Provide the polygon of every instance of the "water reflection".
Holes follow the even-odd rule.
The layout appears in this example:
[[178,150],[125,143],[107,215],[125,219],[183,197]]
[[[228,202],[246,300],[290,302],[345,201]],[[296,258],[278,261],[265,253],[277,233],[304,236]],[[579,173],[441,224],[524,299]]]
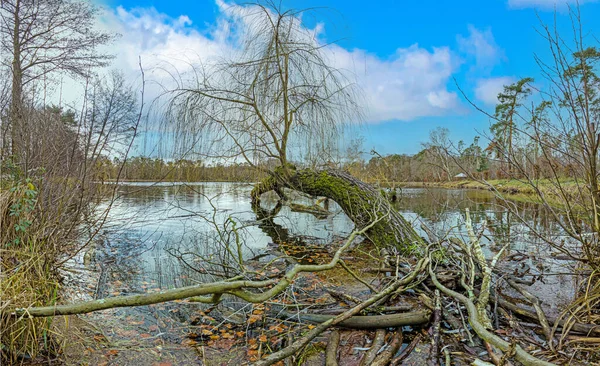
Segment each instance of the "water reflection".
[[[289,242],[301,239],[313,243],[326,244],[350,232],[354,225],[333,202],[330,207],[331,215],[324,219],[304,213],[292,212],[287,206],[277,207],[276,197],[267,195],[263,199],[263,210],[257,215],[252,209],[249,197],[252,185],[238,183],[157,184],[132,183],[119,186],[119,195],[109,215],[105,241],[100,253],[111,273],[110,278],[122,282],[121,292],[142,292],[149,288],[164,289],[190,285],[219,278],[210,263],[225,262],[234,272],[238,254],[223,251],[224,242],[232,239],[223,240],[222,225],[229,220],[236,223],[240,237],[244,244],[241,254],[246,258],[255,257],[267,248],[269,243]],[[491,192],[472,190],[419,189],[401,189],[397,207],[421,231],[420,224],[424,223],[440,237],[449,234],[466,237],[463,212],[468,208],[476,230],[489,255],[509,242],[511,250],[533,257],[528,264],[538,274],[545,271],[566,272],[565,265],[548,256],[548,247],[530,228],[537,230],[558,243],[566,239],[559,226],[540,206],[533,203],[517,203],[518,215],[526,219],[527,225],[506,209]],[[541,299],[556,301],[556,296],[568,297],[569,294],[546,293]],[[312,203],[306,197],[294,196],[295,200],[304,203]],[[557,276],[547,281],[566,281],[563,277]],[[268,215],[275,209],[274,217]]]

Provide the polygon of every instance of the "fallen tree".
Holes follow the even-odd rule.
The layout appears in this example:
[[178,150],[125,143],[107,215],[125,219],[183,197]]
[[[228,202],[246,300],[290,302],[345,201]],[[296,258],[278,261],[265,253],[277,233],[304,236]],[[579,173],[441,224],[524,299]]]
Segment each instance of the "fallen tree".
[[294,166],[289,166],[276,168],[267,179],[256,185],[251,193],[252,200],[255,205],[259,205],[262,194],[273,191],[277,193],[281,199],[285,199],[284,188],[291,189],[316,197],[326,197],[336,202],[357,227],[361,227],[372,221],[377,216],[385,217],[364,233],[374,244],[381,248],[396,248],[403,254],[418,254],[424,252],[425,240],[419,236],[414,229],[398,211],[392,207],[388,200],[382,195],[380,191],[343,171],[328,169],[321,170],[305,169],[297,170]]

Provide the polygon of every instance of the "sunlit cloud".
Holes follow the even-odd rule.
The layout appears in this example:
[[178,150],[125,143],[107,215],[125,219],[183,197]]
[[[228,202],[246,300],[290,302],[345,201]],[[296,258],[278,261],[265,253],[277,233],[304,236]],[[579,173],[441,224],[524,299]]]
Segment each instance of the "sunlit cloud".
[[[407,121],[420,117],[445,115],[454,112],[459,104],[457,95],[447,87],[459,65],[458,57],[447,47],[427,49],[415,45],[405,48],[400,48],[389,58],[382,58],[360,49],[349,50],[335,45],[327,46],[326,50],[335,66],[347,70],[356,80],[364,95],[365,117],[368,122],[399,120]],[[245,22],[252,21],[243,12],[243,6],[218,1],[219,14],[215,23],[207,32],[201,32],[193,27],[193,20],[185,15],[170,17],[152,8],[142,8],[126,9],[120,6],[108,12],[102,19],[102,26],[123,35],[114,47],[118,50],[114,66],[132,75],[139,74],[139,61],[152,72],[146,78],[162,77],[160,63],[168,62],[168,69],[183,73],[198,63],[209,63],[220,58],[235,55],[238,47],[236,40]],[[324,24],[319,24],[311,31],[317,38],[324,28]]]

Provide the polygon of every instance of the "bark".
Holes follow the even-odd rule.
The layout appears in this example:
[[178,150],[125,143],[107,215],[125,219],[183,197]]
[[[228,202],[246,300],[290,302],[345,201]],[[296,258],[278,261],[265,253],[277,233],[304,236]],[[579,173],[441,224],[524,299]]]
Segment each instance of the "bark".
[[293,189],[315,197],[326,197],[336,202],[357,227],[362,227],[371,222],[377,217],[384,217],[365,233],[374,244],[382,248],[395,247],[405,254],[415,253],[424,248],[425,242],[399,212],[392,207],[387,199],[375,188],[353,177],[349,173],[332,169],[320,170],[307,169],[297,170],[293,167],[283,168],[279,167],[265,180],[256,185],[251,194],[253,203],[259,206],[261,194],[275,190],[279,195],[283,188]]
[[337,356],[337,352],[340,340],[340,333],[338,330],[334,330],[330,335],[328,341],[326,349],[326,359],[325,366],[338,366]]
[[379,351],[383,346],[385,342],[386,330],[384,329],[377,329],[371,348],[366,353],[361,361],[360,366],[368,366],[372,364],[378,354]]
[[[387,315],[359,316],[354,316],[339,323],[338,326],[347,328],[358,329],[378,329],[392,327],[399,327],[407,325],[418,325],[427,323],[431,315],[430,311],[413,311],[415,312],[402,313]],[[292,320],[296,319],[305,322],[318,324],[337,317],[336,315],[316,314],[307,314],[303,313],[297,314],[281,312],[277,316],[285,319]]]

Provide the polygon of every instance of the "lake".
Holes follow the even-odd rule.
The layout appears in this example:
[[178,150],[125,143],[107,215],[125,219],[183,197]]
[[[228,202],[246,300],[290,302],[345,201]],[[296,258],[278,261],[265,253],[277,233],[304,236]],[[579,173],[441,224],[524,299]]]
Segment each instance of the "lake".
[[[156,291],[216,280],[229,273],[214,273],[214,263],[226,263],[233,273],[238,260],[237,243],[241,243],[240,254],[245,259],[268,261],[276,256],[277,244],[293,242],[300,245],[308,244],[322,246],[341,241],[355,227],[334,202],[329,207],[331,214],[326,217],[316,217],[310,214],[293,212],[286,205],[270,220],[258,220],[250,201],[251,183],[120,183],[103,229],[95,239],[94,262],[85,267],[93,270],[91,277],[80,277],[83,299],[99,298]],[[520,268],[513,268],[516,274],[526,280],[535,276],[539,280],[529,288],[554,312],[571,299],[574,290],[573,263],[553,258],[547,245],[534,233],[533,228],[555,241],[569,243],[559,226],[540,206],[532,203],[514,203],[517,212],[509,212],[491,192],[479,190],[457,190],[422,188],[405,188],[400,190],[396,207],[414,226],[421,235],[425,236],[422,225],[428,226],[440,237],[450,234],[465,239],[464,212],[468,207],[476,231],[480,233],[485,252],[489,257],[508,242],[511,255],[521,256]],[[117,339],[130,341],[135,333],[177,345],[192,331],[190,325],[202,305],[167,303],[141,307],[114,309],[87,316]],[[276,206],[276,197],[266,194],[261,205],[268,211]],[[314,201],[299,195],[291,195],[294,201],[307,204]],[[232,308],[241,308],[247,305],[235,299],[228,299]],[[101,213],[110,202],[104,202],[99,209]],[[82,256],[76,259],[81,270]],[[224,230],[225,223],[230,230]]]

